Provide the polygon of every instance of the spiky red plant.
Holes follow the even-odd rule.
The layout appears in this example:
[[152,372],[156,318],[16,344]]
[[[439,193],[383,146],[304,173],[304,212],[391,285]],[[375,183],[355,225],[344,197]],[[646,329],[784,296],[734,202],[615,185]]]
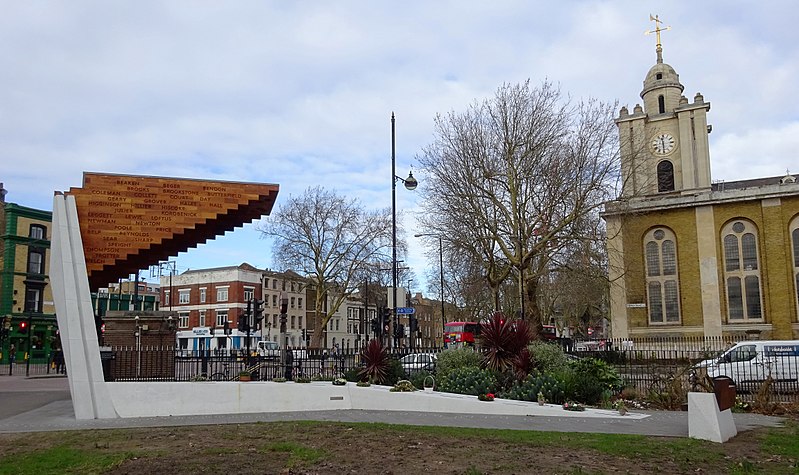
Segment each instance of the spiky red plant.
[[388,375],[389,367],[389,357],[386,349],[379,340],[373,338],[362,351],[361,355],[361,359],[365,366],[358,373],[361,380],[367,380],[377,383],[381,383],[385,381]]
[[481,336],[485,366],[490,369],[501,371],[515,367],[514,360],[518,360],[521,365],[520,355],[533,338],[527,321],[507,319],[503,314],[497,312],[487,322],[482,324]]

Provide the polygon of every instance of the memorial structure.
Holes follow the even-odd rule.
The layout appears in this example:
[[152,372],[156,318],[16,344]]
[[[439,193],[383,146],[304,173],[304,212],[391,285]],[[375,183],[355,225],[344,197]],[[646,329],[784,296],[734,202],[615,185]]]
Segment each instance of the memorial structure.
[[117,279],[188,249],[271,212],[279,190],[279,185],[92,173],[84,173],[83,187],[55,194],[53,210],[53,231],[50,276],[75,414],[77,419],[119,417],[110,386],[104,382],[96,333],[90,291]]

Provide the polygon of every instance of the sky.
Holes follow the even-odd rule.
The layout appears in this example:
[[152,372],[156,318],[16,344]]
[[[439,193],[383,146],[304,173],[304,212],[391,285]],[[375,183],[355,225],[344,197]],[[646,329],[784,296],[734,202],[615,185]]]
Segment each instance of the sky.
[[[643,34],[656,26],[648,17],[656,14],[670,30],[662,33],[663,59],[677,70],[690,102],[698,91],[712,104],[709,114],[712,179],[724,181],[799,173],[799,100],[796,92],[799,64],[795,27],[799,6],[792,0],[747,1],[721,0],[656,2],[647,0],[569,1],[518,0],[402,1],[146,1],[125,2],[57,1],[3,2],[0,19],[0,179],[8,193],[5,201],[51,211],[53,192],[81,186],[83,171],[271,183],[281,185],[277,205],[317,184],[359,201],[367,208],[391,207],[391,113],[396,115],[396,174],[405,178],[423,147],[432,142],[435,115],[464,111],[471,103],[491,97],[503,83],[552,81],[574,100],[595,99],[631,108],[638,102],[646,72],[655,62],[655,36]],[[260,268],[273,268],[270,241],[262,239],[252,223],[175,257],[177,271],[249,263]],[[426,291],[425,270],[435,266],[436,251],[417,239],[420,193],[397,187],[397,208],[409,242],[408,264],[416,274],[411,290]],[[418,170],[419,190],[424,190],[425,176]]]

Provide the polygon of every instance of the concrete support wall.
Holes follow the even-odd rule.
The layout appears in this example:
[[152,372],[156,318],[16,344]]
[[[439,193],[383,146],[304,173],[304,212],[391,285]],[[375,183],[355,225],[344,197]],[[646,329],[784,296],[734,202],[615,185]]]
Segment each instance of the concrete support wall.
[[103,376],[83,248],[74,197],[55,195],[53,207],[53,234],[50,259],[50,279],[67,370],[72,401],[77,419],[111,418],[116,416]]

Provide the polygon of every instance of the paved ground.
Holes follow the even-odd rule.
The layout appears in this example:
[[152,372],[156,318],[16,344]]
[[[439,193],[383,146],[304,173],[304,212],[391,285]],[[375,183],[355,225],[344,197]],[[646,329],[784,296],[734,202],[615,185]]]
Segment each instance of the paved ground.
[[[179,426],[301,420],[356,422],[377,422],[421,425],[572,432],[616,433],[682,437],[688,437],[687,412],[649,411],[646,418],[631,418],[531,417],[413,412],[349,410],[339,411],[319,411],[275,413],[184,416],[89,420],[75,420],[66,377],[52,377],[26,378],[22,376],[0,376],[0,433],[113,428]],[[755,414],[735,414],[734,419],[739,432],[765,426],[778,426],[784,421],[780,418]]]

